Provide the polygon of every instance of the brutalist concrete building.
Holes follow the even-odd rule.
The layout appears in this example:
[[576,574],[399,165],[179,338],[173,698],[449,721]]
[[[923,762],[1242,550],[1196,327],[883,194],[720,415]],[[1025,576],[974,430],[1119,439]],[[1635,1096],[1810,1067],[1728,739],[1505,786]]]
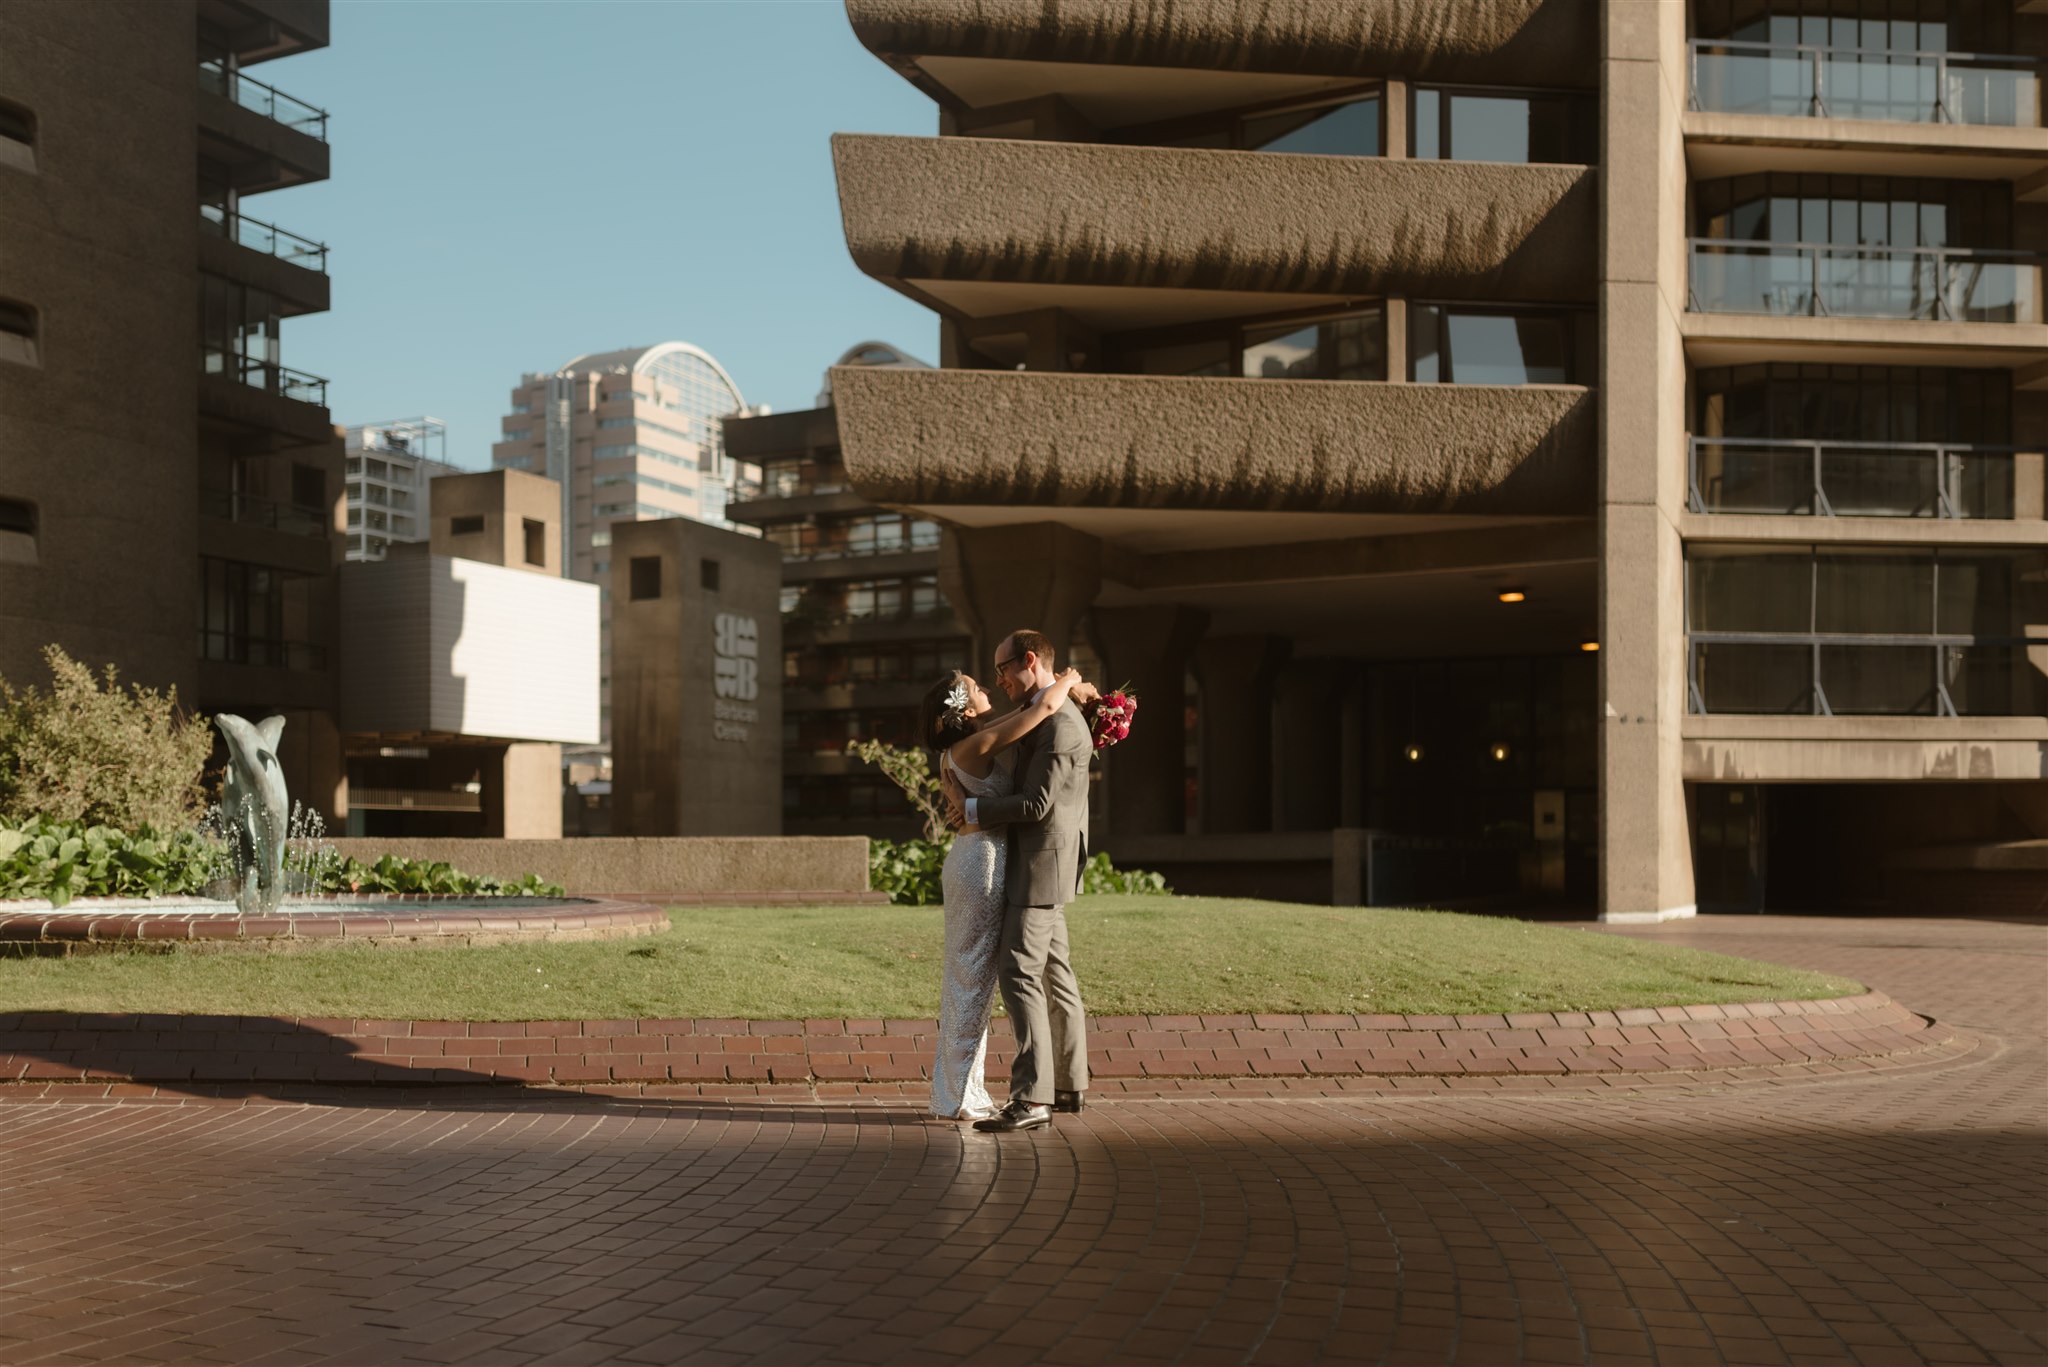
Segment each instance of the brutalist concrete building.
[[2048,524],[2042,519],[2048,342],[2041,290],[2048,170],[2040,85],[2048,22],[2040,3],[1746,0],[1353,0],[1346,4],[848,0],[859,40],[936,103],[938,137],[839,136],[833,145],[848,246],[857,265],[940,315],[940,369],[834,371],[843,463],[858,494],[949,526],[940,579],[985,660],[1001,631],[1026,622],[1095,649],[1146,700],[1140,730],[1104,767],[1105,845],[1122,861],[1164,866],[1186,886],[1375,900],[1556,899],[1620,920],[1724,909],[2039,901],[2048,873]]
[[[900,839],[920,834],[923,823],[894,784],[846,752],[849,740],[873,738],[900,745],[915,743],[917,702],[945,669],[970,663],[970,645],[938,585],[941,529],[936,522],[873,505],[848,487],[828,377],[813,409],[726,419],[723,432],[728,456],[760,470],[758,494],[727,509],[734,522],[755,526],[781,550],[782,658],[768,662],[782,693],[782,820],[784,833],[802,835],[862,834]],[[919,369],[930,367],[885,342],[867,341],[846,349],[835,365]]]
[[341,559],[342,442],[327,407],[326,380],[292,367],[289,318],[329,308],[326,248],[278,192],[329,176],[328,115],[291,92],[291,56],[327,45],[327,0],[168,0],[144,5],[15,0],[0,7],[0,674],[17,684],[42,683],[45,642],[148,686],[175,685],[188,707],[288,718],[280,754],[293,795],[334,821],[346,807],[335,706],[335,569]]

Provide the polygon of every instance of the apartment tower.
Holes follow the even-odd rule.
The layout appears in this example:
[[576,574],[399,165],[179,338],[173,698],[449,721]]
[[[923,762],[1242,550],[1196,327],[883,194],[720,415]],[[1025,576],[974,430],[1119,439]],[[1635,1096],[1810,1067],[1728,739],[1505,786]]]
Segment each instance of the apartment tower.
[[2048,16],[2037,2],[1902,0],[1358,0],[1340,5],[848,1],[855,34],[937,104],[937,138],[840,136],[833,147],[848,245],[857,265],[940,315],[941,369],[834,371],[840,453],[858,495],[947,525],[939,579],[986,661],[1002,631],[1024,622],[1101,651],[1106,677],[1138,686],[1141,726],[1104,764],[1106,847],[1121,860],[1163,865],[1186,886],[1371,900],[1561,900],[1629,920],[1735,909],[1870,905],[1889,897],[2039,896],[2048,810],[2048,524],[2043,521],[2048,145],[2040,95]]
[[[847,754],[848,741],[873,738],[900,745],[915,744],[917,703],[945,669],[972,665],[970,643],[938,584],[941,528],[935,521],[875,505],[851,490],[842,461],[829,372],[814,409],[726,420],[725,441],[729,456],[759,470],[758,495],[728,508],[734,522],[755,527],[781,550],[782,830],[791,835],[863,834],[900,838],[920,834],[921,822],[894,783]],[[834,365],[921,370],[931,367],[886,342],[868,341],[849,348]]]
[[329,307],[325,245],[273,222],[270,193],[328,177],[327,114],[256,77],[329,40],[326,0],[169,0],[85,5],[16,0],[0,8],[0,674],[18,684],[43,681],[40,653],[47,642],[144,685],[178,687],[181,701],[204,711],[287,716],[281,756],[293,795],[334,819],[346,803],[335,720],[334,569],[340,558],[341,441],[326,407],[326,381],[287,366],[282,320]]
[[430,416],[351,426],[344,430],[346,558],[351,561],[381,560],[393,544],[410,544],[429,540],[432,520],[432,481],[465,472],[445,460],[446,424]]
[[739,389],[716,359],[690,343],[672,343],[578,356],[554,372],[526,374],[512,393],[511,406],[492,454],[494,468],[531,471],[557,481],[561,490],[561,525],[565,530],[563,575],[602,586],[601,718],[605,746],[610,738],[610,574],[612,527],[617,522],[686,517],[730,528],[725,506],[744,482],[744,471],[725,460],[720,420],[745,408]]

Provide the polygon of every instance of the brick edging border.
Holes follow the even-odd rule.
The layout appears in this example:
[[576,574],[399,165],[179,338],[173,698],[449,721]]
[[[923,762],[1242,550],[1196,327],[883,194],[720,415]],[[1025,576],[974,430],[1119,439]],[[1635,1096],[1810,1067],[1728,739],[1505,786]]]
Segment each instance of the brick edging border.
[[[772,1021],[692,1018],[629,1020],[470,1022],[29,1012],[0,1016],[0,1081],[607,1084],[618,1083],[915,1083],[928,1076],[935,1022],[858,1018]],[[1281,1014],[1098,1017],[1090,1020],[1090,1068],[1098,1079],[1249,1077],[1484,1076],[1694,1072],[1877,1057],[1922,1050],[1948,1035],[1880,992],[1826,1000],[1493,1015],[1363,1015]],[[999,1021],[989,1039],[988,1073],[1006,1078],[1013,1046]]]

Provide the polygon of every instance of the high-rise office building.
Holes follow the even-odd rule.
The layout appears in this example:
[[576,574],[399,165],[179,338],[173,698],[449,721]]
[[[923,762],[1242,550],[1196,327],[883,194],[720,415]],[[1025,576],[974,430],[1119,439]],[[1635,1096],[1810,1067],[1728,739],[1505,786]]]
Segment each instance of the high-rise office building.
[[445,460],[446,424],[436,419],[423,417],[347,427],[345,431],[345,456],[347,559],[351,561],[381,560],[390,545],[428,541],[431,522],[431,484],[437,478],[464,472]]
[[285,320],[329,307],[325,245],[271,221],[270,193],[328,177],[327,114],[253,74],[289,79],[284,58],[328,43],[326,0],[164,0],[148,4],[11,4],[0,10],[0,674],[20,684],[41,680],[45,642],[150,686],[176,685],[182,701],[204,710],[287,717],[280,755],[293,795],[334,819],[345,797],[334,711],[335,572],[343,448],[326,406],[326,381],[286,365]]
[[2048,20],[2036,4],[1390,0],[1287,6],[848,1],[860,41],[937,102],[941,136],[836,138],[841,210],[856,263],[940,315],[942,370],[840,369],[832,377],[841,455],[858,495],[949,524],[939,581],[986,659],[1002,631],[1024,622],[1097,647],[1145,699],[1138,729],[1104,766],[1107,850],[1200,886],[1383,900],[1454,893],[1595,903],[1611,919],[1922,900],[1925,874],[1953,907],[2000,871],[2039,890],[2048,808],[2048,560],[2042,452],[2048,441],[2042,78]]
[[[724,459],[720,419],[744,410],[744,400],[734,381],[711,355],[688,343],[669,342],[652,346],[581,355],[552,372],[526,374],[515,388],[492,459],[495,468],[524,470],[556,480],[561,485],[564,576],[609,585],[611,527],[615,522],[686,517],[728,527],[726,503],[745,483],[747,472]],[[610,670],[600,668],[604,739],[609,742]],[[609,596],[602,609],[602,658],[610,661]],[[570,752],[572,763],[585,755]]]

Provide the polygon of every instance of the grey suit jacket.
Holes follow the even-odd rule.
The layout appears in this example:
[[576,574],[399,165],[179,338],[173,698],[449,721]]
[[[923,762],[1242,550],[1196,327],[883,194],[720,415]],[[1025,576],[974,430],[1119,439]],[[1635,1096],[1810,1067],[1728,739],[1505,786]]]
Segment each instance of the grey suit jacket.
[[1082,867],[1088,856],[1088,778],[1093,749],[1088,727],[1078,707],[1071,701],[1018,742],[1018,780],[1016,793],[977,802],[978,822],[985,827],[1000,825],[1007,827],[1008,851],[1005,896],[1015,906],[1064,906],[1079,890]]

